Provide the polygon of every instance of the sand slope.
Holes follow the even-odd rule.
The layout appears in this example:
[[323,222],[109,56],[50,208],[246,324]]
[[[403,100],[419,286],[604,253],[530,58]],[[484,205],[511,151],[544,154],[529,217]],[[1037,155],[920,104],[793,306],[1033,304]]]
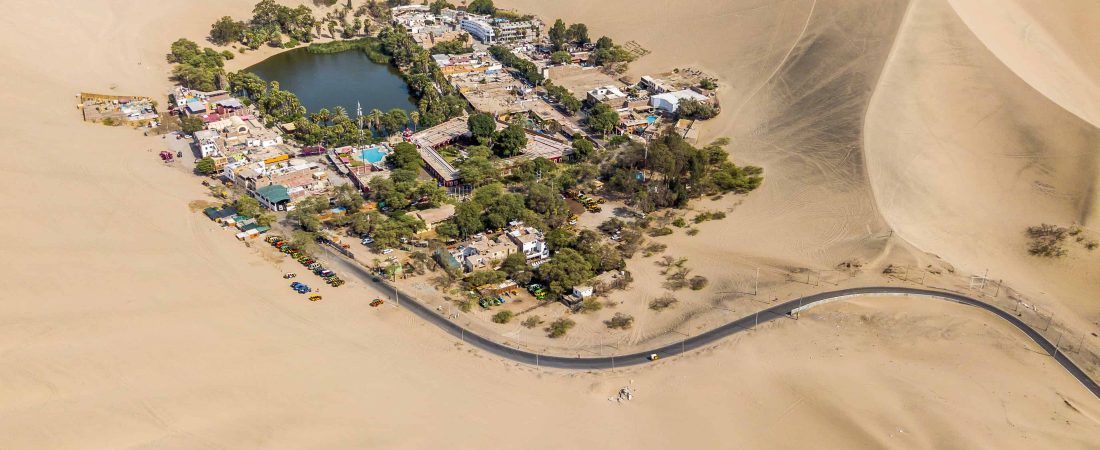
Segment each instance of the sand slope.
[[[989,31],[982,40],[945,0],[915,0],[867,115],[866,157],[876,198],[887,221],[905,238],[920,248],[937,254],[967,271],[979,273],[987,267],[993,275],[1026,292],[1071,324],[1081,314],[1092,322],[1100,310],[1092,300],[1100,270],[1098,255],[1071,245],[1071,256],[1053,263],[1026,255],[1025,227],[1045,222],[1061,224],[1081,223],[1090,228],[1096,208],[1095,184],[1100,168],[1100,132],[1097,128],[1068,107],[1092,98],[1085,83],[1077,86],[1083,90],[1063,99],[1046,97],[1042,91],[1049,86],[1063,87],[1060,95],[1071,95],[1067,78],[1086,77],[1085,71],[1070,71],[1039,59],[1021,60],[1025,55],[1035,56],[1035,47],[1014,47],[1009,33]],[[997,41],[999,52],[990,51],[984,41]],[[995,15],[984,28],[994,29],[999,15]],[[1016,24],[1036,30],[1040,23]],[[1009,52],[1009,66],[998,56]],[[1057,58],[1058,53],[1043,56]]]

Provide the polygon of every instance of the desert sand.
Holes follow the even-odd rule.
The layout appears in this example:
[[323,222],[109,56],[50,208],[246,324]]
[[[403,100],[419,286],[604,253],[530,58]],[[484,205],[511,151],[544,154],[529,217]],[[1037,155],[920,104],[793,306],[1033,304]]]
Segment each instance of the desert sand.
[[[525,368],[474,352],[397,308],[369,309],[370,287],[350,283],[314,305],[285,290],[280,264],[242,245],[191,208],[205,198],[198,179],[155,158],[160,141],[131,130],[81,123],[73,95],[83,90],[159,96],[168,90],[166,48],[177,37],[200,38],[220,15],[245,16],[251,2],[11,1],[0,35],[7,64],[0,76],[2,139],[5,149],[0,190],[9,217],[0,222],[0,235],[7,236],[0,271],[4,302],[0,312],[0,434],[3,448],[564,448],[865,448],[1095,448],[1100,445],[1100,403],[1015,330],[969,308],[936,302],[870,298],[820,307],[797,321],[781,321],[703,351],[628,370],[580,373]],[[733,157],[765,165],[770,177],[760,194],[748,197],[727,221],[704,224],[703,235],[724,233],[719,245],[682,238],[696,261],[774,261],[774,266],[829,267],[854,256],[871,261],[896,249],[920,256],[919,248],[958,258],[1000,249],[1008,267],[1030,264],[1011,243],[954,239],[955,229],[934,228],[920,241],[927,218],[896,216],[912,202],[946,201],[950,198],[886,200],[877,177],[916,178],[870,156],[879,147],[896,147],[860,133],[868,109],[881,108],[878,86],[907,75],[892,51],[922,34],[962,29],[941,0],[903,5],[867,1],[715,2],[650,2],[654,7],[615,11],[627,2],[515,2],[518,7],[544,16],[586,21],[595,32],[637,41],[654,52],[634,66],[639,72],[691,64],[721,75],[727,111],[709,133],[746,142]],[[1090,305],[1068,301],[1059,290],[1049,300],[1083,316]],[[635,400],[621,404],[607,400],[622,386],[636,387]],[[1070,217],[1073,199],[1057,198],[1050,209]],[[900,107],[881,120],[913,127]],[[918,247],[884,236],[890,225]],[[660,18],[681,26],[635,28]],[[1050,283],[1032,272],[1017,283]],[[717,280],[722,266],[699,265]],[[1086,115],[1089,105],[1081,100],[1072,116]],[[1070,261],[1067,270],[1085,268],[1088,261]]]

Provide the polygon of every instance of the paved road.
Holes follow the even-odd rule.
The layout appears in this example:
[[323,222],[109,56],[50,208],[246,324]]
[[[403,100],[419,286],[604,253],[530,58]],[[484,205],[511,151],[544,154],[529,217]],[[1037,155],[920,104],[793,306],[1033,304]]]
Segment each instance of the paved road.
[[[525,364],[565,369],[605,369],[650,363],[647,356],[655,353],[663,357],[677,355],[706,346],[734,334],[751,329],[757,321],[763,323],[778,319],[790,319],[791,314],[815,304],[854,296],[877,295],[894,295],[940,299],[980,308],[991,313],[1008,322],[1023,332],[1049,354],[1088,390],[1100,399],[1100,386],[1078,366],[1061,352],[1055,350],[1055,345],[1017,317],[985,302],[956,293],[927,289],[891,286],[852,288],[814,294],[772,306],[755,314],[738,319],[714,329],[659,348],[618,356],[576,358],[550,355],[543,355],[510,347],[483,337],[448,319],[412,297],[402,294],[400,305],[425,320],[466,343],[492,354]],[[337,254],[326,248],[330,261],[340,267],[344,273],[351,273],[369,285],[374,277],[361,265]],[[382,281],[391,292],[394,288],[390,283]]]

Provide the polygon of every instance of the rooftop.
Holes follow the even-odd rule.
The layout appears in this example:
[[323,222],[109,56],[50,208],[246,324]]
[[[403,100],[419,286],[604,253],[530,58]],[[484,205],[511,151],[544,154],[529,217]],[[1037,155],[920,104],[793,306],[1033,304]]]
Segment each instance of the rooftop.
[[290,200],[290,196],[287,187],[282,185],[274,184],[272,185],[265,186],[256,190],[256,195],[265,199],[269,203],[276,203]]
[[440,207],[436,208],[419,211],[414,214],[427,224],[435,224],[443,221],[455,215],[455,205],[447,204]]

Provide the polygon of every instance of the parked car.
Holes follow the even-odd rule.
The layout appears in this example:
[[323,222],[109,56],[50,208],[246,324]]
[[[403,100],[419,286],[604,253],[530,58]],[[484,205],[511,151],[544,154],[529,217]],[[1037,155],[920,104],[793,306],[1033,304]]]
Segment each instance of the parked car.
[[384,255],[387,255],[394,252],[395,251],[391,248],[383,249],[381,253]]
[[376,307],[380,306],[384,304],[384,300],[376,298],[370,304],[371,307]]
[[285,273],[283,276],[284,279],[288,279],[295,278],[297,274],[293,273]]

